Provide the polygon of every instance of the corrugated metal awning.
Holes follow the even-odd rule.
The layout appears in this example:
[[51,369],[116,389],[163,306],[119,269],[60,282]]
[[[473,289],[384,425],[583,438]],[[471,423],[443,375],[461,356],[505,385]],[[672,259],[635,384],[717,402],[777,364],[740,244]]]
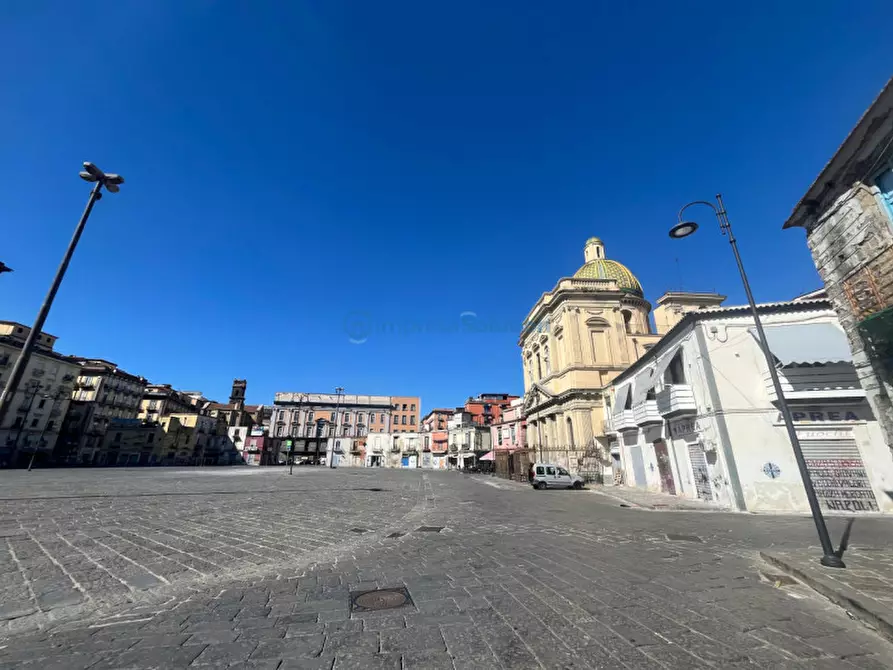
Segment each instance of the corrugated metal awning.
[[615,403],[613,409],[613,414],[618,414],[623,411],[630,389],[630,384],[628,383],[617,389],[615,396]]
[[[782,365],[825,363],[841,363],[852,362],[852,354],[845,333],[832,322],[764,326],[770,350]],[[756,328],[748,328],[751,335],[759,342]]]
[[648,393],[654,386],[656,381],[654,375],[655,371],[655,367],[649,367],[636,375],[633,384],[633,393],[632,406],[634,407],[644,402]]

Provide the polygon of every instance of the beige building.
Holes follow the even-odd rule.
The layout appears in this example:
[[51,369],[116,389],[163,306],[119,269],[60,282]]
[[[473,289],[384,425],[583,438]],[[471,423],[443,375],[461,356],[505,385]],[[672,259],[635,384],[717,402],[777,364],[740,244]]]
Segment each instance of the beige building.
[[188,413],[196,411],[195,407],[196,403],[188,393],[175,390],[168,384],[152,384],[147,386],[140,403],[138,418],[148,421],[158,421],[164,416],[175,413]]
[[[2,424],[0,428],[0,467],[25,467],[36,452],[36,463],[48,460],[56,444],[70,400],[72,385],[79,371],[77,360],[52,351],[57,337],[45,333],[41,333]],[[28,326],[14,322],[0,321],[0,389],[4,386],[30,330]]]
[[55,451],[56,460],[61,463],[93,465],[110,465],[118,462],[117,457],[108,460],[104,447],[104,439],[111,421],[120,419],[129,420],[136,419],[146,387],[146,379],[124,372],[114,363],[100,359],[79,359],[80,369],[71,394],[71,402],[65,417],[63,433]]
[[[610,464],[609,441],[604,429],[612,379],[643,355],[661,337],[652,331],[649,316],[651,308],[636,277],[623,265],[607,258],[604,245],[599,238],[589,238],[584,247],[584,264],[570,277],[561,278],[552,290],[543,294],[525,319],[520,337],[525,388],[524,409],[527,422],[527,442],[537,460],[559,463],[585,476],[598,479]],[[662,313],[664,328],[674,317],[675,303],[668,301]]]

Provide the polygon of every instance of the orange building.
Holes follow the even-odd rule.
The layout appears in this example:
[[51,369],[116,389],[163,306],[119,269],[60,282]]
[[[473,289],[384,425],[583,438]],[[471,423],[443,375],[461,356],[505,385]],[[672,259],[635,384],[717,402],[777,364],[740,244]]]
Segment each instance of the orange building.
[[418,432],[420,423],[420,398],[407,396],[393,396],[390,398],[392,407],[391,414],[391,432]]
[[502,413],[504,409],[510,407],[512,401],[519,398],[519,396],[504,394],[499,394],[487,393],[473,398],[469,397],[465,404],[464,410],[472,415],[472,420],[475,424],[487,426],[501,422]]

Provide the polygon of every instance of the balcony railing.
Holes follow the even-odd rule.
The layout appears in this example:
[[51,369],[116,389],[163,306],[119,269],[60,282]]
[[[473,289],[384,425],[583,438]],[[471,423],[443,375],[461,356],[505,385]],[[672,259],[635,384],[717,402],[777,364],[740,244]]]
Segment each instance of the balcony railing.
[[633,413],[636,424],[640,426],[655,424],[659,424],[663,422],[663,418],[659,412],[656,400],[652,399],[648,399],[633,407]]
[[636,429],[638,427],[632,410],[623,410],[619,413],[614,415],[613,420],[613,425],[617,431]]
[[687,384],[674,384],[664,386],[664,388],[656,394],[656,399],[659,413],[666,418],[671,418],[689,415],[695,415],[697,410],[695,401],[691,386]]

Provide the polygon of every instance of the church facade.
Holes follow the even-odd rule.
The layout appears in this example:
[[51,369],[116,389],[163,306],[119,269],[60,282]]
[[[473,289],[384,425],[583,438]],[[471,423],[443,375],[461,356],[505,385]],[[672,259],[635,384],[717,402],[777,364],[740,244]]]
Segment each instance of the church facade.
[[525,388],[524,411],[527,421],[527,442],[534,460],[560,464],[591,479],[599,479],[611,467],[610,438],[606,431],[606,419],[610,416],[611,381],[641,356],[661,337],[653,331],[649,317],[651,308],[636,277],[622,264],[606,257],[604,244],[597,238],[589,238],[584,246],[584,264],[572,276],[560,279],[552,290],[543,294],[525,319],[520,337]]

